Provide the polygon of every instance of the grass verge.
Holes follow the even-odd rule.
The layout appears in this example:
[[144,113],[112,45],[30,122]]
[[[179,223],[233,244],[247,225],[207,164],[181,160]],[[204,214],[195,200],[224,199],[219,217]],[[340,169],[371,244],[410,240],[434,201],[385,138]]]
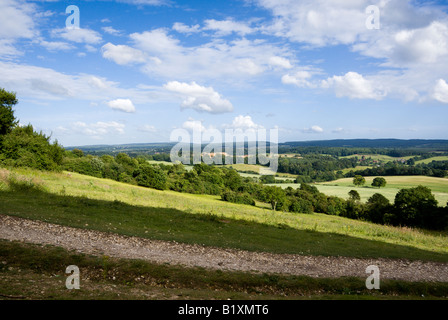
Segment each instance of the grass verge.
[[[228,272],[208,270],[201,268],[187,268],[180,266],[155,264],[138,260],[116,259],[105,256],[100,257],[87,255],[52,246],[44,246],[0,240],[0,298],[5,299],[133,299],[169,299],[221,299],[255,300],[264,299],[384,299],[446,299],[448,295],[448,283],[420,283],[390,280],[382,280],[380,290],[368,290],[365,286],[365,279],[351,277],[334,279],[319,279],[302,276],[283,276],[272,274],[256,274],[240,272]],[[65,270],[68,265],[77,265],[80,270],[80,290],[68,290],[65,286],[66,277]]]

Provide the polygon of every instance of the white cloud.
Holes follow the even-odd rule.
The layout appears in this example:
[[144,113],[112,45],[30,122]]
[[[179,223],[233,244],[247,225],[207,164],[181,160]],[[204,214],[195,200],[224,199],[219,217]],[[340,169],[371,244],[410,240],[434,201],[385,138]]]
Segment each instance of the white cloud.
[[130,99],[117,99],[115,100],[114,100],[107,102],[107,105],[112,109],[125,112],[128,113],[132,113],[136,112],[135,107]]
[[151,103],[162,99],[172,101],[166,98],[165,90],[159,87],[139,86],[135,88],[124,88],[118,83],[99,76],[87,74],[78,74],[72,75],[56,71],[52,69],[0,61],[0,77],[2,86],[13,89],[20,96],[26,96],[33,99],[50,100],[75,99],[98,102],[109,101],[123,97],[127,97],[136,103]]
[[118,36],[122,34],[122,32],[113,28],[114,27],[109,26],[105,26],[105,27],[100,28],[105,32],[112,35]]
[[83,122],[77,122],[73,123],[71,129],[76,133],[92,136],[103,136],[113,134],[124,134],[125,125],[114,121],[106,122],[99,121],[95,123],[87,124]]
[[448,56],[448,21],[434,21],[426,26],[414,29],[400,29],[383,33],[380,37],[376,37],[368,41],[361,42],[353,46],[354,50],[359,52],[364,55],[376,58],[386,59],[385,66],[402,67],[411,67],[420,64],[425,65],[439,63],[446,60]]
[[224,36],[229,34],[236,33],[244,36],[245,35],[254,32],[252,28],[247,25],[243,23],[234,21],[229,19],[220,21],[212,19],[204,21],[205,25],[202,30],[209,30],[216,31],[218,35]]
[[178,52],[182,50],[177,39],[175,39],[168,35],[166,29],[157,29],[150,31],[146,31],[142,33],[134,33],[129,36],[135,43],[138,48],[144,51],[154,54],[165,54],[174,53]]
[[121,2],[135,5],[144,6],[142,5],[158,6],[167,4],[169,2],[166,0],[118,0],[116,1]]
[[[254,78],[268,71],[277,72],[279,68],[273,68],[271,57],[289,57],[288,48],[272,45],[263,40],[236,39],[227,41],[215,39],[207,43],[195,46],[183,46],[178,39],[168,34],[167,29],[157,29],[140,33],[134,33],[129,36],[133,43],[132,47],[146,54],[146,61],[140,70],[151,77],[157,76],[166,80],[174,79],[186,81],[193,79],[221,79],[235,85],[238,80],[240,84],[249,78]],[[287,67],[286,58],[280,62],[277,58],[277,64],[281,63]]]
[[197,24],[191,27],[179,22],[175,22],[172,28],[172,29],[180,33],[190,34],[191,33],[196,33],[200,32],[200,26]]
[[346,130],[344,128],[340,127],[337,128],[333,130],[332,129],[332,133],[338,134],[345,133],[346,133]]
[[206,129],[204,125],[203,127],[202,121],[195,120],[191,118],[190,118],[182,124],[182,128],[191,132],[200,132],[202,133],[206,131]]
[[150,132],[152,133],[157,131],[155,127],[156,126],[150,125],[145,125],[141,127],[137,130],[144,132]]
[[251,116],[247,116],[239,115],[233,119],[232,124],[228,125],[224,125],[224,128],[234,129],[235,130],[239,129],[243,131],[250,130],[254,130],[263,129],[265,128],[261,125],[256,124],[252,119]]
[[2,0],[0,3],[0,39],[31,38],[36,35],[36,31],[34,29],[35,25],[32,16],[35,10],[35,6],[24,1]]
[[55,41],[51,41],[42,40],[38,42],[40,43],[39,44],[46,48],[49,51],[66,51],[75,49],[76,48],[72,45],[66,42]]
[[112,43],[108,43],[101,48],[102,56],[107,59],[111,60],[118,64],[122,65],[126,65],[136,63],[142,63],[146,61],[146,55],[141,51],[125,45],[113,45]]
[[102,41],[101,35],[97,32],[93,30],[82,28],[61,28],[52,30],[51,35],[54,37],[62,38],[66,40],[78,43],[97,44]]
[[291,69],[292,67],[292,66],[289,60],[285,58],[277,56],[276,56],[269,58],[269,63],[271,66],[278,67],[285,69]]
[[369,80],[363,77],[362,75],[355,72],[349,72],[342,76],[334,76],[322,81],[322,88],[333,88],[335,92],[337,97],[348,97],[352,99],[374,99],[378,100],[384,97],[386,93],[382,93],[378,88],[378,84],[374,84]]
[[0,57],[9,57],[21,55],[23,52],[16,48],[16,41],[19,39],[33,39],[39,35],[33,16],[37,15],[38,13],[35,5],[23,1],[3,0],[0,3]]
[[[338,1],[334,0],[305,0],[301,1],[291,0],[256,0],[260,6],[272,12],[272,20],[258,29],[264,33],[287,39],[302,44],[304,49],[311,49],[315,47],[327,47],[335,45],[345,45],[354,52],[377,60],[369,60],[370,64],[392,69],[383,69],[376,74],[371,74],[367,79],[357,74],[349,73],[342,77],[332,77],[321,83],[326,87],[334,87],[336,95],[355,98],[381,99],[385,94],[409,101],[423,101],[423,97],[431,95],[433,90],[431,84],[441,78],[447,79],[448,51],[448,15],[444,7],[434,2],[417,2],[409,0],[390,0],[373,3],[367,0]],[[375,3],[380,8],[381,22],[380,30],[370,30],[365,27],[367,16],[365,9]],[[293,74],[283,76],[282,82],[303,87],[309,84],[303,81],[304,77],[298,77]]]
[[0,39],[0,57],[4,57],[20,55],[21,53],[14,45],[14,40],[8,39]]
[[288,74],[283,76],[282,79],[282,83],[295,85],[299,87],[310,87],[314,86],[308,81],[312,76],[312,73],[308,71],[304,70],[301,70],[296,72],[296,73],[292,75]]
[[269,26],[265,26],[261,28],[264,32],[278,36],[285,37],[293,41],[306,43],[315,46],[321,46],[353,43],[358,37],[358,35],[366,31],[365,23],[366,17],[364,10],[371,3],[366,0],[339,1],[317,0],[305,0],[301,1],[291,0],[258,0],[258,3],[263,7],[271,11],[275,18]]
[[222,98],[220,94],[211,87],[200,86],[195,81],[189,84],[176,81],[171,81],[164,85],[164,88],[179,95],[184,99],[181,105],[181,108],[190,108],[198,111],[199,112],[206,112],[214,114],[232,112],[233,110],[233,105],[227,100]]
[[433,94],[433,98],[440,102],[444,103],[448,103],[448,85],[446,81],[442,79],[439,79],[437,82],[436,86],[434,88]]
[[302,130],[303,133],[323,133],[324,130],[319,126],[315,125],[310,128],[307,128]]

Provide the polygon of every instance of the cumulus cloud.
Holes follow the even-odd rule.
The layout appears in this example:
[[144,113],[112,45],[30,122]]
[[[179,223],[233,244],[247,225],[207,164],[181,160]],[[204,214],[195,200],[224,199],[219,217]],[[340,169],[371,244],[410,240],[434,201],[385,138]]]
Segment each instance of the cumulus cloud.
[[114,27],[108,26],[104,26],[106,27],[102,27],[102,30],[107,33],[113,35],[118,36],[122,34],[122,32],[113,28]]
[[353,46],[354,50],[359,52],[364,55],[376,58],[386,59],[385,66],[404,67],[411,67],[417,64],[433,64],[441,61],[440,60],[448,57],[448,23],[445,21],[434,21],[428,25],[420,28],[408,29],[400,29],[384,33],[381,37],[375,38],[371,41],[361,42]]
[[300,70],[294,74],[287,74],[282,77],[282,83],[295,85],[299,87],[313,87],[313,84],[308,80],[312,78],[312,73],[308,71],[304,70]]
[[109,108],[116,110],[121,111],[128,113],[132,113],[135,112],[135,107],[131,100],[127,99],[117,99],[115,100],[110,101],[106,104],[110,107]]
[[180,33],[190,34],[192,33],[196,33],[200,32],[200,26],[197,24],[191,27],[184,24],[185,23],[176,22],[175,24],[174,22],[172,29]]
[[262,28],[262,32],[288,38],[293,41],[307,43],[313,46],[321,46],[353,43],[357,38],[359,34],[366,31],[365,24],[366,16],[364,10],[370,3],[364,0],[356,1],[343,1],[309,0],[300,1],[292,0],[284,0],[280,1],[272,0],[258,0],[257,2],[263,7],[271,11],[275,18],[271,24]]
[[306,128],[301,131],[304,133],[323,133],[324,130],[319,126],[315,125],[310,128]]
[[436,86],[434,88],[433,94],[433,98],[438,101],[444,103],[448,103],[448,85],[446,81],[442,79],[439,79],[437,82]]
[[378,100],[384,97],[384,93],[380,92],[372,82],[356,72],[349,72],[342,76],[334,76],[322,81],[322,88],[333,88],[337,97],[348,97],[352,99],[374,99]]
[[202,123],[202,121],[195,120],[192,118],[190,118],[182,124],[182,128],[191,132],[205,132],[206,130],[205,126]]
[[[138,50],[146,55],[146,59],[140,70],[151,77],[157,76],[168,80],[173,79],[188,81],[192,79],[221,79],[235,84],[235,81],[229,81],[230,77],[242,81],[248,78],[253,78],[267,71],[274,72],[290,66],[286,58],[280,59],[280,57],[289,57],[288,48],[271,44],[266,41],[237,38],[230,40],[214,39],[209,42],[199,45],[185,46],[166,29],[157,29],[140,33],[130,34],[132,48]],[[106,52],[118,50],[111,44],[105,48]],[[142,61],[141,55],[138,55],[138,62]],[[270,57],[279,57],[273,59]]]
[[64,51],[73,50],[75,47],[72,45],[66,42],[54,41],[49,41],[51,42],[42,39],[43,40],[39,41],[39,44],[46,48],[49,51]]
[[77,122],[73,123],[71,127],[71,131],[75,132],[75,133],[98,137],[107,135],[112,134],[124,134],[125,125],[114,121],[106,122],[101,121],[94,123],[87,124],[86,122]]
[[250,34],[254,31],[251,27],[244,23],[234,21],[230,19],[224,20],[220,20],[210,19],[205,21],[205,25],[202,30],[211,30],[222,36],[228,35],[234,33],[242,35]]
[[221,97],[222,96],[211,87],[206,87],[198,85],[196,82],[186,83],[176,81],[172,81],[165,84],[164,88],[169,91],[177,94],[184,99],[181,105],[181,108],[190,108],[200,112],[206,112],[214,114],[224,113],[233,111],[233,106],[231,102]]
[[35,5],[23,1],[3,0],[0,3],[0,57],[8,57],[20,55],[23,53],[15,47],[17,39],[31,39],[39,35],[39,33],[36,27],[33,16],[38,14],[37,10]]
[[101,35],[97,32],[93,30],[82,28],[61,28],[52,30],[51,34],[53,37],[62,38],[68,41],[71,41],[77,43],[96,44],[101,43],[102,39]]
[[150,31],[146,31],[142,33],[134,33],[129,36],[134,42],[138,48],[146,52],[154,54],[163,54],[178,53],[182,51],[178,40],[168,35],[166,29],[157,29]]
[[285,58],[277,56],[276,56],[269,58],[269,63],[271,66],[278,67],[285,69],[291,69],[292,67],[292,66],[289,60]]
[[0,3],[0,38],[5,39],[27,38],[31,38],[36,35],[35,26],[32,15],[35,11],[35,7],[31,4],[24,3],[23,1],[3,0]]
[[113,45],[112,43],[108,43],[101,48],[102,56],[107,59],[111,60],[118,64],[122,65],[126,65],[136,63],[142,63],[146,61],[146,57],[144,53],[139,50],[133,48],[125,45]]
[[256,130],[265,128],[261,125],[257,124],[252,120],[251,116],[247,116],[239,115],[233,119],[232,124],[229,124],[222,126],[227,129],[232,129],[236,130],[239,129],[243,131],[250,130]]

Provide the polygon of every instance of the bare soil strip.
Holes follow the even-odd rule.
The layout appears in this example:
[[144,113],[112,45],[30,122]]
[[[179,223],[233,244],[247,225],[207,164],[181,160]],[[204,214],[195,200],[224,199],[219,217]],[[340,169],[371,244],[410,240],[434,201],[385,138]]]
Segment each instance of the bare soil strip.
[[448,282],[448,263],[382,259],[363,259],[344,257],[331,257],[284,254],[275,254],[263,252],[253,252],[185,244],[174,242],[150,240],[136,237],[130,237],[109,233],[75,228],[3,215],[0,215],[0,238],[12,241],[20,241],[38,244],[47,244],[57,246],[87,254],[96,255],[105,255],[118,258],[139,259],[161,264],[165,263],[190,267],[199,267],[229,271],[238,271],[262,273],[272,273],[292,275],[302,275],[325,278],[335,278],[345,276],[363,277],[367,278],[366,268],[370,265],[375,265],[379,267],[381,279],[393,279],[411,281],[427,281]]

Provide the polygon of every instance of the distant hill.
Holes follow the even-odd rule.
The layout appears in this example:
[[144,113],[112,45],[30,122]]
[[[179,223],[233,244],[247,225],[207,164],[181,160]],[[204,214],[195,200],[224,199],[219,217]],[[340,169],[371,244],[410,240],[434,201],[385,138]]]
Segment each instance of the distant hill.
[[448,150],[448,140],[434,140],[414,139],[410,140],[390,139],[351,139],[347,140],[341,139],[336,140],[307,141],[297,141],[281,143],[280,146],[301,147],[336,147],[359,148],[417,148],[438,150],[443,151]]
[[[448,151],[448,140],[433,140],[415,139],[411,140],[391,139],[339,139],[337,140],[303,141],[294,141],[277,144],[279,148],[310,147],[343,148],[377,148],[400,149],[421,149],[421,151]],[[144,153],[148,154],[169,153],[172,147],[178,143],[145,143],[131,144],[78,146],[66,147],[67,150],[79,149],[91,154],[113,154],[121,152],[139,154]],[[269,141],[267,145],[269,149]],[[247,149],[247,142],[245,145]]]

